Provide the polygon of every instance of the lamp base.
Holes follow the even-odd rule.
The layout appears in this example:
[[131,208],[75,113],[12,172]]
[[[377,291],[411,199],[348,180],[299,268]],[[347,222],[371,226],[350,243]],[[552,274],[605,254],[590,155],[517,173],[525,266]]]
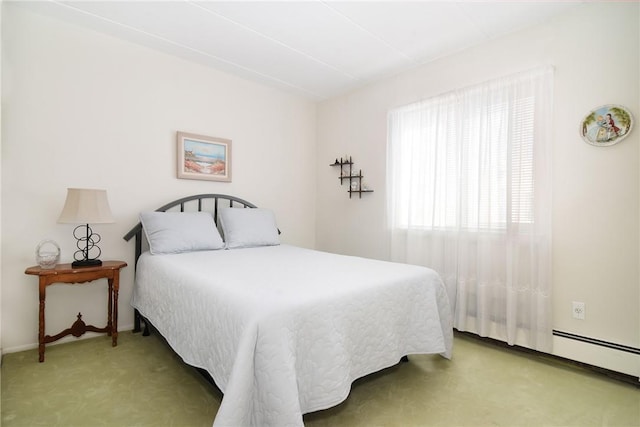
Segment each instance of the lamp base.
[[86,260],[81,260],[72,262],[71,266],[74,268],[93,267],[100,266],[102,265],[102,261],[98,259],[84,259]]

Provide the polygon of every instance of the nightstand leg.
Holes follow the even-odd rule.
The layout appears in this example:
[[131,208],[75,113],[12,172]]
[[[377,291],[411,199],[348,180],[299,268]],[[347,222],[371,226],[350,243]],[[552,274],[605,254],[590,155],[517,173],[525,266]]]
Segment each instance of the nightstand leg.
[[108,336],[112,336],[113,332],[113,323],[112,319],[113,313],[113,305],[112,301],[113,295],[113,279],[107,279],[108,283],[108,300],[107,323],[107,327],[108,331],[107,332]]
[[39,362],[44,362],[45,344],[44,335],[45,337],[45,309],[46,289],[46,285],[43,278],[41,276],[39,286],[39,337],[38,335],[39,343]]
[[119,270],[114,271],[113,285],[112,289],[113,293],[113,301],[112,305],[113,309],[112,330],[112,345],[113,347],[117,346],[118,330],[118,306],[119,284]]

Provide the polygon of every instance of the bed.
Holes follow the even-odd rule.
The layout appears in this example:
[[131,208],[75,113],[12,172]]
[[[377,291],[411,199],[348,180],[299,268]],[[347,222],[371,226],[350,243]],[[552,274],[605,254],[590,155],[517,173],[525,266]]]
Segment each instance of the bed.
[[213,426],[303,426],[303,414],[335,406],[347,398],[352,382],[356,379],[396,364],[405,356],[413,354],[438,354],[450,359],[452,350],[451,314],[445,287],[437,274],[428,268],[328,253],[282,244],[272,212],[236,197],[218,194],[201,194],[173,201],[152,212],[141,213],[141,221],[123,238],[136,240],[136,278],[131,302],[136,314],[135,329],[140,330],[141,322],[152,325],[187,364],[206,370],[224,395]]

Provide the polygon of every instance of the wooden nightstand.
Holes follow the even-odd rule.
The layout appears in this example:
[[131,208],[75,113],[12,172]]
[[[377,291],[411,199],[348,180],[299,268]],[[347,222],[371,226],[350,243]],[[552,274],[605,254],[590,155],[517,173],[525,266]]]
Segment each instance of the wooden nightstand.
[[[44,361],[45,344],[55,341],[70,334],[76,337],[83,335],[87,331],[106,333],[112,337],[112,346],[117,346],[118,293],[119,289],[119,271],[128,265],[122,261],[104,261],[102,266],[78,268],[74,268],[69,264],[58,264],[54,269],[43,269],[38,266],[29,267],[25,270],[25,274],[39,276],[39,363]],[[71,327],[53,336],[45,335],[45,311],[46,287],[55,283],[80,284],[103,278],[108,280],[108,315],[106,328],[98,328],[91,325],[87,325],[81,320],[82,315],[78,312],[77,319]]]

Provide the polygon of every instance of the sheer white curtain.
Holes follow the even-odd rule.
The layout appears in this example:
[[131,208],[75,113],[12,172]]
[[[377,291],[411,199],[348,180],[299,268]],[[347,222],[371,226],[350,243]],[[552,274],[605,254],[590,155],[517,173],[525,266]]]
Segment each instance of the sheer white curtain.
[[390,111],[388,118],[388,216],[391,229],[391,252],[393,260],[427,266],[437,271],[446,283],[454,310],[454,325],[458,330],[467,331],[544,351],[550,351],[552,336],[551,309],[551,147],[553,71],[550,66],[455,91]]

